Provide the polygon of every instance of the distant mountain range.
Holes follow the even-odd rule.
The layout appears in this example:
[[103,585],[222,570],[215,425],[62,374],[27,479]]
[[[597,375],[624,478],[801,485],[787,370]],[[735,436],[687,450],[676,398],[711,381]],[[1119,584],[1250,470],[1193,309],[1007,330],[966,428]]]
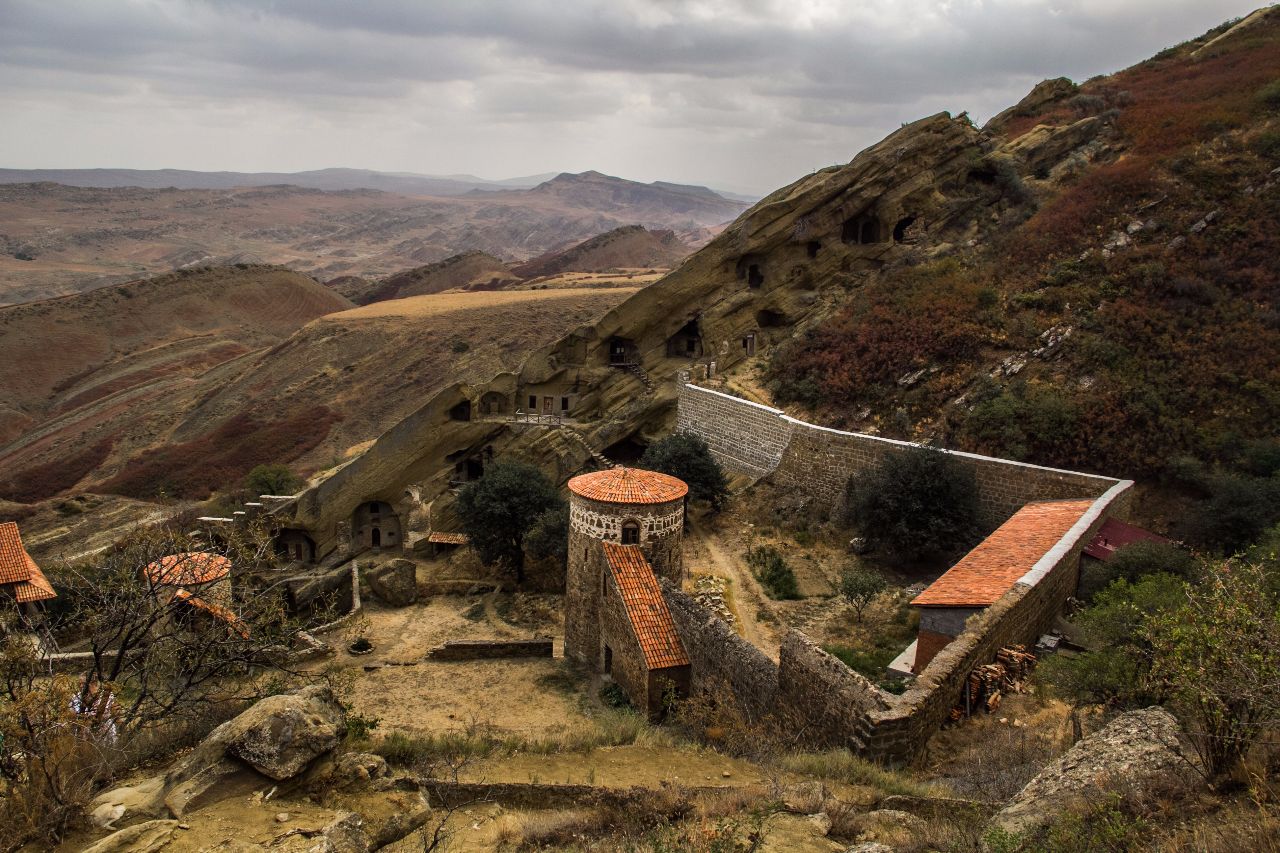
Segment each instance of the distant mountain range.
[[[0,184],[52,182],[71,186],[93,188],[137,187],[147,189],[218,189],[286,185],[329,191],[369,189],[411,196],[457,196],[478,192],[529,189],[556,178],[571,174],[554,172],[499,180],[489,180],[467,174],[431,175],[406,172],[390,172],[345,168],[333,168],[296,172],[211,172],[176,169],[141,170],[104,168],[100,169],[0,169]],[[647,186],[686,190],[704,190],[734,201],[755,202],[758,197],[658,181]],[[583,175],[600,175],[595,172],[587,172]]]

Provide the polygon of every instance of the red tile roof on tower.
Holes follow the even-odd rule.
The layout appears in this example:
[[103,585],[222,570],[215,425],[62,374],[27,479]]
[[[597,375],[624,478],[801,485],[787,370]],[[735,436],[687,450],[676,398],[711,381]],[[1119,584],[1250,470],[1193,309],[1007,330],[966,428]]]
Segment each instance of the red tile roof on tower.
[[10,586],[17,602],[31,602],[45,600],[56,597],[56,593],[47,579],[26,550],[22,542],[18,526],[15,522],[2,522],[0,526],[0,586]]
[[1093,504],[1092,499],[1028,503],[912,601],[912,605],[924,607],[986,607],[998,600],[1046,554],[1081,518]]
[[231,566],[229,559],[220,555],[202,552],[186,552],[166,556],[146,566],[143,573],[152,584],[177,586],[205,584],[220,580],[229,574]]
[[650,670],[689,665],[689,660],[675,627],[674,623],[653,571],[638,546],[625,546],[605,541],[604,551],[629,619]]
[[1130,525],[1118,520],[1109,518],[1104,523],[1093,540],[1085,548],[1083,553],[1090,557],[1104,561],[1110,560],[1117,550],[1135,542],[1145,541],[1169,543],[1168,539],[1136,526]]
[[688,485],[677,478],[656,472],[636,468],[616,467],[574,477],[568,483],[568,487],[572,492],[588,499],[610,503],[633,504],[653,504],[666,503],[684,498],[688,491]]

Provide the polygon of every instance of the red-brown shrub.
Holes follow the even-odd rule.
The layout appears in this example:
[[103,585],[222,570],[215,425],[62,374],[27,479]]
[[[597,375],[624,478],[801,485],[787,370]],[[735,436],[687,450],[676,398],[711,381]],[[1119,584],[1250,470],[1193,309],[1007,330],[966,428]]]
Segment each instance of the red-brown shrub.
[[112,438],[106,438],[88,448],[70,456],[57,458],[52,461],[29,467],[0,482],[0,499],[10,500],[22,503],[33,503],[53,496],[73,486],[102,463],[109,454],[114,442]]
[[238,483],[256,464],[289,462],[318,445],[341,416],[324,406],[315,406],[275,421],[264,423],[248,414],[236,415],[202,437],[145,452],[130,460],[122,471],[101,486],[102,491],[133,497],[146,498],[161,495],[192,499],[205,499],[215,489]]

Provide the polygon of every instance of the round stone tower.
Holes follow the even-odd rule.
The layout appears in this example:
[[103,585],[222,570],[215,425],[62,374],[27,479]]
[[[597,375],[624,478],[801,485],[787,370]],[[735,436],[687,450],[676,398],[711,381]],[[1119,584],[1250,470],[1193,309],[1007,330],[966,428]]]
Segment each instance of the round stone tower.
[[675,477],[639,469],[619,467],[578,476],[570,480],[570,528],[566,581],[565,654],[590,663],[599,655],[601,606],[606,567],[603,542],[638,547],[657,576],[678,584],[684,579],[681,548],[685,499],[689,486]]

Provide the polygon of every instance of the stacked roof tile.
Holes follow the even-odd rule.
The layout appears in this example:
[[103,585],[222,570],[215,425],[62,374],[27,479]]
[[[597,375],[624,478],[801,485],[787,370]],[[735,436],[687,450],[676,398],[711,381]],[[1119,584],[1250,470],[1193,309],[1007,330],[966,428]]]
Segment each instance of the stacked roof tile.
[[689,665],[689,660],[653,571],[638,546],[625,546],[605,541],[604,551],[629,619],[650,670]]
[[615,467],[574,477],[568,483],[568,489],[584,498],[607,503],[636,504],[656,504],[670,502],[684,498],[688,491],[688,485],[676,478],[656,472],[633,468]]
[[437,532],[433,532],[428,535],[428,542],[437,544],[458,545],[465,545],[469,543],[469,537],[463,533]]
[[25,603],[50,599],[56,597],[56,593],[47,579],[23,546],[18,526],[15,522],[0,523],[0,586],[8,586],[17,601]]
[[228,576],[231,568],[230,561],[224,556],[202,552],[186,552],[166,556],[146,566],[144,573],[147,579],[155,585],[181,586],[206,584],[220,580]]
[[1092,506],[1093,500],[1066,500],[1027,504],[912,601],[915,607],[986,607],[996,602],[1054,546],[1060,541]]
[[229,609],[216,603],[208,602],[185,589],[177,589],[174,598],[209,613],[216,618],[224,622],[233,630],[243,638],[247,638],[249,634],[249,629],[235,613]]

